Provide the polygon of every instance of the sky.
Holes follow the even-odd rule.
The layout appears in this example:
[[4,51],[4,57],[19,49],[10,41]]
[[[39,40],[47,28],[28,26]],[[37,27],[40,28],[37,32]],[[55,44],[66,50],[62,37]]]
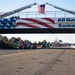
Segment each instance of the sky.
[[63,43],[75,43],[75,34],[68,34],[64,33],[66,34],[2,34],[3,36],[7,36],[10,40],[11,37],[15,37],[18,38],[19,37],[23,40],[28,40],[32,42],[37,42],[41,41],[41,43],[44,39],[45,40],[48,42],[54,42],[57,38],[57,41],[62,40]]
[[[58,6],[65,8],[65,9],[74,10],[75,4],[75,0],[61,0],[63,1],[59,0],[0,0],[0,8],[1,12],[6,12],[11,11],[15,9],[19,8],[23,6],[29,5],[29,4],[37,2],[35,3],[39,4],[45,4],[47,2],[55,5]],[[55,9],[52,7],[48,5],[46,5],[46,11],[54,11],[58,9]],[[36,7],[37,9],[37,5],[35,6],[34,6],[31,8],[23,11],[37,11]]]
[[[70,10],[75,10],[75,0],[0,0],[0,12],[6,12],[11,11],[16,9],[30,4],[36,2],[38,4],[45,4],[47,2],[60,7]],[[61,34],[53,34],[49,33],[51,34],[2,34],[3,36],[7,36],[9,38],[14,37],[12,36],[16,37],[20,37],[24,40],[25,39],[27,39],[33,42],[37,41],[41,41],[45,39],[48,41],[52,41],[51,42],[55,40],[57,38],[59,40],[63,40],[63,42],[65,42],[74,43],[75,41],[75,34],[65,34],[67,33]],[[59,11],[59,10],[52,7],[48,5],[46,5],[46,11]],[[37,11],[37,5],[33,6],[32,8],[24,10],[25,12],[28,11]]]

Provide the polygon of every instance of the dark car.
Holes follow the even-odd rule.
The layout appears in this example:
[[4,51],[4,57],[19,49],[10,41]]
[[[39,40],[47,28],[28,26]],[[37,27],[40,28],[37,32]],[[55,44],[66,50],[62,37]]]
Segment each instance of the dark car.
[[36,49],[37,48],[37,44],[35,43],[33,43],[31,47],[32,49]]
[[31,49],[31,44],[32,43],[28,42],[24,44],[24,49]]
[[50,47],[48,43],[43,42],[42,44],[42,48],[49,48]]

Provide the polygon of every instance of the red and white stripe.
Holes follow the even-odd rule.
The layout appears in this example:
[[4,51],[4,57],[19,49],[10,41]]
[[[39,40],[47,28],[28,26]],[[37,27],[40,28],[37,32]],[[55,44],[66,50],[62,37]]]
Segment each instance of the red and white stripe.
[[44,7],[39,8],[42,10],[39,12],[44,14],[45,10],[45,8]]
[[54,27],[50,24],[49,23],[55,24],[54,20],[50,18],[21,18],[17,20],[15,26],[15,28],[52,28]]

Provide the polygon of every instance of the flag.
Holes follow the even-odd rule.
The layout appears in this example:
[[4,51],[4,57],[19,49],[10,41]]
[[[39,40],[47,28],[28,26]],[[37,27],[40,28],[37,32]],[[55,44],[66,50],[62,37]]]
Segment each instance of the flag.
[[45,4],[41,4],[43,5],[38,5],[38,12],[39,14],[42,13],[44,14],[45,12]]
[[59,42],[62,42],[62,40],[59,40]]

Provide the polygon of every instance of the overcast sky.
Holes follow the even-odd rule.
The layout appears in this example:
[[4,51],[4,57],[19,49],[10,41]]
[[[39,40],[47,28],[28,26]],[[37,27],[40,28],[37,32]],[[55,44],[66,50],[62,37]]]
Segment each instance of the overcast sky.
[[[48,2],[57,6],[62,7],[66,9],[73,10],[75,10],[75,0],[0,0],[0,12],[6,12],[14,10],[21,7],[35,2],[39,4],[43,4],[47,2]],[[9,38],[13,37],[12,36],[16,37],[20,37],[24,40],[25,39],[27,39],[33,42],[36,41],[41,41],[45,39],[48,41],[53,41],[57,38],[59,40],[63,40],[63,42],[75,43],[73,42],[75,42],[74,38],[75,40],[75,34],[3,34],[3,36],[7,36]],[[53,8],[53,7],[46,5],[46,11],[53,11],[57,10],[58,12],[58,10]],[[33,6],[32,8],[25,10],[23,11],[37,11],[37,6]]]

